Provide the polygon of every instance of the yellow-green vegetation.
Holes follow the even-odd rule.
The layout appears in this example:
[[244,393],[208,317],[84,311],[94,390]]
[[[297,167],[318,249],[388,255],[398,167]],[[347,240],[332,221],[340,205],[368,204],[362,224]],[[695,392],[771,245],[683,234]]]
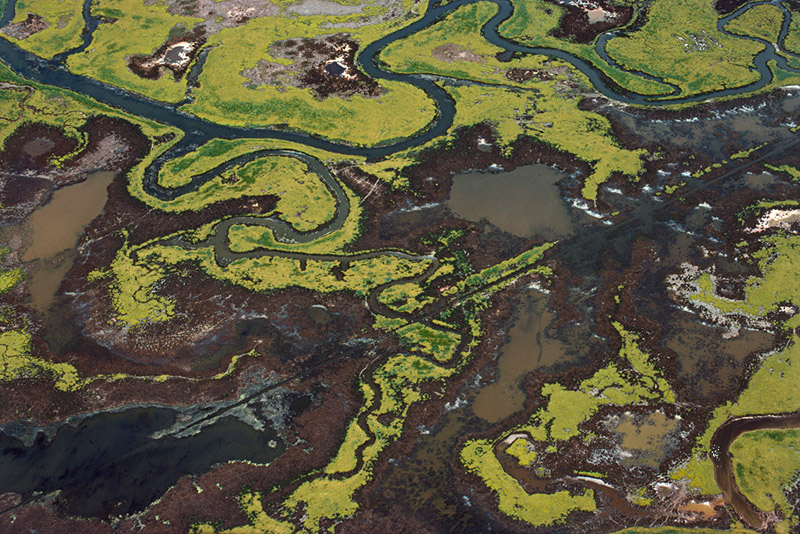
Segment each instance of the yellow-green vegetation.
[[651,401],[674,402],[675,397],[670,386],[651,362],[648,355],[639,348],[637,335],[626,330],[618,323],[613,324],[620,335],[622,342],[618,359],[613,360],[579,385],[577,389],[571,390],[557,383],[550,383],[543,386],[540,394],[548,399],[546,406],[534,414],[530,422],[515,430],[529,433],[533,437],[542,441],[565,440],[580,433],[579,425],[590,418],[600,406],[610,404],[621,406]]
[[168,320],[174,315],[174,300],[156,294],[156,284],[162,280],[166,273],[163,263],[155,263],[152,257],[148,257],[146,261],[140,258],[134,259],[135,252],[130,250],[127,243],[118,251],[108,270],[93,271],[89,276],[90,280],[110,278],[109,287],[116,316],[111,319],[112,323],[119,321],[129,326],[135,326],[141,323]]
[[[286,498],[275,512],[267,513],[261,504],[261,493],[245,493],[240,503],[248,515],[250,525],[224,532],[247,532],[253,529],[269,532],[295,531],[297,527],[288,520],[302,510],[301,529],[317,533],[323,520],[337,522],[356,513],[359,504],[354,500],[354,492],[370,480],[375,463],[386,446],[401,436],[408,412],[412,404],[426,399],[420,388],[425,383],[444,381],[455,374],[468,361],[473,343],[467,343],[465,350],[455,354],[462,339],[462,334],[407,321],[376,316],[376,328],[393,330],[400,339],[411,345],[411,353],[397,354],[376,365],[370,376],[360,375],[359,387],[365,400],[356,417],[351,421],[336,455],[323,470],[304,482]],[[554,496],[534,497],[532,502],[545,503],[559,511],[550,519],[557,520],[571,509],[594,509],[593,495],[589,491],[582,497],[570,497],[567,492]],[[502,263],[498,269],[489,269],[483,283],[499,286],[509,283],[502,275],[511,266],[516,267],[541,257],[542,249],[533,254],[525,254]],[[455,234],[438,239],[446,245],[459,235]],[[196,525],[197,532],[209,532],[210,525]],[[446,367],[437,362],[452,361],[456,358],[455,365]],[[564,503],[573,503],[572,508],[564,508]],[[443,321],[436,321],[437,326],[444,326]]]
[[[0,295],[9,292],[21,282],[25,277],[25,273],[21,267],[15,267],[17,268],[5,269],[0,269]],[[9,250],[7,247],[0,247],[0,262],[8,254]]]
[[[175,129],[162,125],[150,120],[129,115],[114,108],[99,103],[83,95],[66,90],[55,88],[24,79],[0,63],[0,94],[4,95],[0,103],[3,107],[2,116],[12,118],[0,122],[0,143],[4,144],[6,139],[19,125],[27,123],[42,123],[59,129],[65,135],[76,140],[79,145],[86,141],[78,130],[91,115],[101,115],[123,119],[133,123],[139,127],[144,135],[152,139],[168,133],[178,133]],[[148,163],[156,155],[152,153],[145,159]]]
[[63,391],[74,391],[80,388],[82,384],[74,367],[67,363],[54,363],[36,357],[31,354],[31,334],[24,330],[6,330],[0,333],[0,381],[4,382],[37,375],[44,373],[51,375],[55,382],[56,389]]
[[[332,33],[326,25],[351,21],[352,17],[310,16],[298,17],[273,16],[255,18],[236,28],[226,28],[209,38],[208,45],[212,47],[200,78],[200,86],[192,91],[196,100],[184,108],[203,118],[223,124],[249,126],[283,124],[291,128],[362,145],[381,144],[393,139],[406,138],[426,127],[436,114],[434,103],[421,91],[406,83],[381,81],[382,94],[374,99],[356,95],[345,99],[337,97],[317,99],[310,89],[284,84],[253,87],[242,74],[243,70],[253,68],[260,60],[277,61],[267,51],[273,42],[290,38],[311,37]],[[352,29],[352,37],[363,45],[387,32],[392,26],[384,23]],[[406,1],[404,7],[410,10],[410,2]],[[339,31],[350,32],[344,26]]]
[[[360,385],[365,401],[357,417],[352,421],[336,456],[323,471],[322,475],[302,483],[282,504],[279,519],[271,517],[264,511],[258,494],[244,494],[241,504],[248,514],[252,527],[268,532],[295,531],[287,519],[303,506],[302,528],[306,531],[317,532],[323,519],[337,521],[353,515],[359,507],[354,498],[354,492],[372,478],[372,470],[379,455],[387,445],[399,438],[403,429],[403,422],[411,405],[423,399],[419,391],[419,385],[424,382],[448,378],[454,371],[437,366],[421,357],[413,355],[396,355],[386,360],[373,374],[376,389],[362,381]],[[372,438],[357,423],[365,412],[367,425]],[[247,532],[235,529],[227,532]]]
[[523,466],[528,466],[533,464],[537,455],[531,442],[524,437],[518,437],[506,448],[505,453],[515,457],[518,459],[518,463]]
[[767,169],[775,172],[779,172],[787,174],[791,177],[794,182],[800,180],[800,170],[796,167],[786,164],[779,165],[777,166],[765,163],[762,165]]
[[[271,255],[240,259],[223,268],[218,264],[210,247],[193,250],[184,249],[178,246],[152,244],[136,251],[140,259],[148,265],[171,265],[187,261],[196,261],[203,271],[215,278],[237,284],[253,291],[263,292],[292,287],[299,287],[321,292],[349,291],[362,296],[378,285],[398,279],[412,278],[424,272],[430,264],[428,259],[410,260],[390,255],[358,259],[342,255],[340,260],[297,259]],[[142,285],[138,286],[137,293],[149,294],[148,290],[158,278],[158,267],[149,267],[139,274]],[[146,305],[139,314],[151,320],[153,316],[164,317],[164,313],[158,314],[156,310],[169,310],[164,301],[160,300]]]
[[504,89],[472,86],[456,87],[449,89],[455,98],[458,112],[455,121],[455,127],[470,125],[485,121],[492,122],[504,143],[509,143],[523,134],[534,137],[591,164],[592,172],[586,179],[581,193],[588,200],[596,199],[598,186],[606,181],[616,172],[634,180],[643,168],[642,157],[648,153],[644,150],[628,150],[620,147],[613,138],[609,122],[599,114],[580,110],[575,100],[560,98],[556,95],[557,81],[546,81],[537,86],[539,93],[535,94]]
[[493,451],[493,443],[489,440],[470,440],[460,452],[461,461],[467,470],[477,476],[491,489],[498,499],[498,507],[502,513],[512,518],[537,526],[546,526],[562,523],[569,513],[576,511],[596,511],[596,504],[592,490],[585,490],[582,494],[572,495],[565,489],[551,494],[537,493],[530,494],[511,476],[505,471]]
[[[148,203],[162,210],[171,212],[198,211],[216,202],[247,196],[263,196],[272,195],[278,198],[275,210],[281,214],[280,218],[289,223],[299,231],[307,231],[315,229],[333,218],[337,204],[326,186],[315,173],[309,170],[306,164],[295,158],[279,156],[271,156],[257,159],[228,170],[203,185],[196,190],[171,201],[164,201],[148,197]],[[190,176],[195,173],[190,169],[181,174]]]
[[[532,500],[528,506],[519,500],[526,496],[532,499],[536,496],[546,499],[551,496],[538,494],[528,495],[519,483],[504,471],[493,451],[493,445],[507,439],[515,439],[506,451],[518,458],[519,464],[535,467],[538,475],[547,476],[547,466],[537,466],[533,443],[548,444],[548,449],[556,453],[558,444],[582,433],[580,426],[594,415],[600,406],[610,404],[621,406],[649,403],[675,402],[675,396],[669,384],[638,345],[639,337],[618,323],[613,323],[622,340],[619,355],[589,378],[583,381],[573,390],[556,383],[544,384],[540,393],[544,400],[541,408],[533,414],[529,421],[504,432],[495,440],[469,440],[461,453],[461,459],[467,469],[479,476],[487,486],[498,495],[500,510],[512,517],[537,525],[547,525],[559,520],[573,509],[591,509],[582,506],[594,506],[594,500],[581,500],[580,508],[571,500],[557,500],[555,506],[544,501],[539,505],[543,511],[535,512],[526,511],[537,501]],[[593,436],[587,433],[584,438],[590,442]]]
[[796,54],[800,54],[800,21],[797,16],[793,16],[790,24],[788,33],[783,44],[785,49]]
[[628,494],[627,497],[632,503],[638,506],[648,506],[653,503],[653,499],[647,496],[648,492],[648,488],[646,486],[638,489]]
[[610,66],[597,55],[593,44],[582,44],[559,38],[552,35],[565,11],[561,6],[541,0],[514,1],[514,14],[499,27],[500,34],[509,39],[531,46],[550,47],[566,51],[591,63],[610,77],[623,88],[645,95],[661,95],[669,93],[672,89],[665,85]]
[[403,343],[409,346],[409,350],[413,352],[419,352],[430,355],[435,359],[442,362],[450,360],[454,355],[460,341],[461,337],[458,333],[450,331],[434,328],[418,323],[413,323],[396,331],[396,333]]
[[[482,270],[478,273],[470,275],[459,281],[443,294],[448,295],[455,295],[466,292],[476,291],[494,284],[504,278],[532,267],[541,260],[545,252],[553,247],[555,243],[546,243],[539,246],[533,247],[519,255]],[[537,267],[538,271],[544,274],[549,274],[549,270],[545,267]]]
[[419,283],[411,283],[391,285],[379,294],[378,298],[379,302],[397,311],[405,313],[410,313],[422,307],[433,300],[432,298],[424,295],[424,290]]
[[380,161],[360,164],[359,168],[365,172],[373,175],[382,181],[390,185],[391,189],[405,191],[410,189],[410,181],[405,177],[400,175],[397,170],[414,164],[418,161],[410,157],[398,156]]
[[[791,412],[800,407],[800,392],[796,386],[800,381],[800,340],[793,332],[788,346],[781,351],[765,357],[738,399],[730,401],[716,409],[705,432],[698,438],[692,457],[687,463],[672,473],[672,478],[687,480],[694,489],[706,494],[719,492],[713,477],[713,465],[709,457],[711,436],[728,418],[736,416]],[[710,304],[726,314],[744,314],[762,317],[785,301],[796,305],[800,300],[795,281],[796,266],[800,239],[796,236],[778,234],[761,239],[762,248],[754,254],[762,274],[762,278],[753,277],[747,281],[744,301],[738,301],[717,296],[710,274],[701,275],[699,282],[700,291],[689,298]],[[794,316],[781,325],[786,328],[793,328],[800,324],[800,318]],[[775,529],[782,532],[789,528],[786,523],[778,523]],[[780,391],[782,395],[775,395],[774,391]]]
[[15,121],[19,119],[23,111],[23,104],[30,91],[27,87],[3,83],[0,86],[0,120],[5,121]]
[[686,185],[686,181],[680,181],[679,183],[672,185],[668,185],[664,187],[664,192],[669,195],[671,195],[677,191],[679,189],[685,186]]
[[776,5],[766,4],[761,4],[752,7],[728,23],[725,29],[732,33],[759,38],[763,39],[771,43],[777,42],[783,21],[784,14],[782,9]]
[[665,402],[674,403],[676,399],[671,387],[661,372],[655,366],[651,361],[649,355],[641,350],[639,346],[639,336],[636,334],[625,329],[621,323],[617,322],[612,322],[614,327],[620,335],[622,342],[619,353],[622,358],[627,360],[638,374],[645,380],[650,382],[650,388],[654,391],[658,391]]
[[581,193],[589,200],[596,198],[598,186],[609,179],[615,171],[634,179],[642,169],[642,158],[647,151],[622,149],[614,139],[607,119],[598,114],[580,110],[569,86],[577,82],[585,84],[584,78],[565,63],[546,59],[541,56],[527,56],[504,63],[493,57],[501,50],[487,42],[474,30],[494,14],[496,7],[493,3],[480,3],[461,7],[434,26],[387,47],[381,57],[393,70],[411,73],[436,73],[484,82],[488,80],[507,85],[512,84],[504,75],[510,67],[537,70],[545,79],[534,78],[519,85],[536,90],[518,91],[496,87],[465,86],[446,88],[456,100],[457,112],[452,129],[489,120],[495,128],[500,141],[506,147],[522,134],[530,135],[591,164],[593,169]]
[[[253,127],[286,123],[291,128],[359,145],[369,146],[383,144],[396,139],[410,137],[427,126],[435,117],[435,106],[421,90],[401,82],[383,82],[385,93],[377,98],[354,96],[347,100],[333,97],[319,102],[308,89],[290,87],[283,89],[270,86],[262,91],[255,91],[237,84],[238,79],[245,80],[237,73],[248,66],[240,65],[228,58],[213,58],[216,50],[208,55],[209,60],[204,69],[203,84],[197,90],[196,102],[187,106],[186,109],[204,119],[222,124]],[[209,82],[207,76],[212,80],[219,80],[218,85]]]
[[23,270],[20,267],[16,268],[0,271],[0,295],[8,292],[19,284],[25,277]]
[[[753,276],[748,279],[745,286],[745,299],[740,301],[719,296],[716,291],[714,280],[709,272],[701,274],[697,281],[699,288],[698,292],[690,296],[690,300],[712,306],[723,313],[759,317],[763,317],[768,313],[777,309],[782,303],[790,302],[800,306],[800,289],[795,282],[796,278],[796,266],[800,260],[800,236],[783,234],[777,234],[762,238],[760,249],[751,256],[758,261],[759,270],[762,274],[761,278]],[[795,316],[786,323],[786,328],[793,328],[800,325],[800,317]]]
[[30,13],[41,16],[44,20],[48,27],[21,40],[15,39],[5,34],[0,34],[1,36],[14,42],[22,48],[40,56],[48,59],[61,52],[66,51],[81,44],[81,33],[84,27],[84,22],[82,12],[83,4],[82,0],[19,0],[16,5],[16,13],[11,23],[24,21]]
[[497,5],[491,2],[481,2],[460,7],[435,24],[423,30],[391,44],[382,51],[380,58],[395,71],[410,73],[432,73],[460,78],[494,82],[512,85],[517,83],[504,77],[506,69],[512,67],[545,68],[548,74],[552,68],[563,70],[565,64],[559,61],[552,62],[543,56],[529,56],[503,64],[494,58],[502,49],[488,42],[481,34],[479,30],[497,11]]
[[800,479],[800,430],[768,430],[745,433],[734,441],[730,448],[737,485],[745,496],[759,508],[766,511],[780,509],[789,520],[789,525],[797,523],[798,518],[794,516],[791,506],[787,503],[784,491],[790,485]]
[[157,80],[141,78],[128,69],[128,56],[137,54],[150,55],[170,38],[185,33],[203,19],[176,15],[168,12],[168,2],[149,2],[141,0],[97,0],[92,5],[92,15],[118,19],[112,23],[100,24],[93,36],[93,41],[83,53],[70,56],[68,66],[74,72],[134,91],[154,99],[170,102],[178,102],[183,98],[186,90],[186,79],[176,82],[169,70]]
[[675,84],[687,95],[699,94],[726,88],[742,86],[757,80],[759,74],[751,69],[754,57],[765,47],[762,43],[723,34],[717,30],[716,24],[719,17],[712,4],[703,0],[659,0],[649,6],[647,20],[644,26],[632,34],[612,39],[607,44],[608,54],[626,68],[649,73]]
[[[320,238],[307,243],[285,243],[275,240],[271,229],[262,226],[238,224],[231,226],[228,235],[230,250],[234,252],[248,252],[258,249],[267,249],[279,251],[301,252],[308,254],[338,254],[347,245],[354,242],[360,236],[360,227],[363,211],[359,198],[351,189],[340,183],[349,200],[350,210],[341,228],[334,230]],[[212,223],[203,228],[198,229],[196,233],[200,235],[207,234],[217,223]]]
[[[795,334],[787,348],[764,359],[759,368],[753,375],[746,388],[735,401],[730,401],[716,409],[705,433],[699,437],[692,457],[687,463],[672,473],[672,477],[677,480],[684,479],[690,482],[691,486],[705,494],[713,494],[719,492],[713,476],[713,464],[708,456],[711,438],[718,427],[731,417],[735,416],[790,412],[796,410],[800,403],[800,391],[796,386],[800,381],[800,340]],[[780,391],[781,395],[775,395],[774,391]]]

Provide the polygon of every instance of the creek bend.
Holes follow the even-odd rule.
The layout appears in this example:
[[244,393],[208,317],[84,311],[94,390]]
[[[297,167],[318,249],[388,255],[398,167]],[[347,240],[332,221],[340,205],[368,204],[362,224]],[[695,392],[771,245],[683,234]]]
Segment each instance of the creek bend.
[[711,448],[714,467],[714,477],[725,499],[749,527],[759,530],[767,529],[768,523],[767,515],[750,501],[740,490],[736,482],[730,451],[731,444],[744,433],[762,430],[785,429],[800,428],[800,410],[787,414],[743,416],[730,418],[717,429],[711,440]]
[[[207,470],[216,463],[233,459],[272,460],[284,445],[272,448],[264,445],[277,438],[272,432],[258,433],[245,424],[230,422],[212,425],[192,438],[162,438],[157,441],[147,438],[152,432],[169,425],[173,415],[169,409],[149,409],[143,413],[133,409],[99,415],[76,428],[64,425],[50,444],[41,439],[28,448],[10,436],[0,435],[2,489],[30,495],[34,490],[62,489],[76,510],[101,515],[129,513],[143,508],[183,474]],[[378,55],[385,46],[429,26],[457,8],[479,0],[458,0],[444,6],[431,5],[424,18],[367,46],[358,58],[359,66],[371,77],[408,83],[424,91],[437,105],[438,117],[426,130],[399,142],[377,147],[358,147],[308,134],[268,128],[243,128],[217,125],[187,114],[172,106],[154,101],[67,71],[60,62],[43,60],[4,40],[0,40],[0,58],[14,71],[26,78],[81,93],[132,114],[176,127],[186,132],[185,137],[153,162],[147,169],[144,186],[147,194],[168,200],[194,191],[213,177],[211,171],[195,177],[189,185],[173,190],[160,187],[156,176],[167,161],[189,152],[210,139],[266,138],[295,142],[333,152],[376,159],[419,145],[445,134],[453,123],[455,105],[447,93],[433,82],[421,76],[397,74],[378,68]],[[765,87],[773,78],[767,62],[787,63],[770,46],[755,58],[754,64],[762,79],[747,86],[686,98],[655,99],[620,90],[607,76],[587,62],[560,50],[522,46],[505,40],[497,33],[498,25],[512,15],[513,7],[508,0],[493,0],[499,11],[483,28],[484,35],[492,43],[512,52],[547,55],[565,60],[585,74],[600,93],[619,102],[641,105],[698,102],[712,98],[741,94]],[[269,226],[280,241],[311,242],[339,227],[349,212],[346,195],[339,197],[337,185],[323,164],[314,158],[295,151],[294,156],[304,161],[317,173],[337,199],[336,216],[322,227],[309,233],[297,232],[285,223],[276,219],[246,217],[227,221]],[[269,254],[291,257],[303,256],[284,252],[260,251],[235,256],[226,245],[227,233],[221,225],[212,244],[221,263]],[[100,473],[81,469],[88,464],[94,468],[111,466],[112,476],[97,477],[102,488],[90,495],[91,502],[81,501],[77,492],[84,491],[86,482]],[[270,154],[255,152],[222,164],[227,168]],[[16,0],[8,0],[0,24],[7,24],[15,13]],[[108,489],[123,479],[141,482],[137,488]],[[140,462],[141,458],[165,455],[166,461],[158,465]],[[398,251],[377,251],[358,256],[390,254],[412,259],[411,255]],[[89,24],[82,47],[88,44],[97,25]],[[370,305],[377,306],[375,296],[386,286],[380,286],[370,294]],[[208,444],[222,441],[222,450],[209,449]],[[91,1],[85,0],[84,13],[87,22]],[[121,457],[119,447],[134,447]],[[788,28],[789,15],[785,8],[784,28]],[[141,465],[141,471],[129,472],[131,466]],[[153,481],[153,471],[160,476],[158,483]],[[321,258],[341,260],[341,255]],[[381,308],[380,313],[391,314],[389,310]],[[109,443],[109,436],[121,443]],[[61,464],[68,457],[70,465]],[[390,283],[407,282],[401,279]]]

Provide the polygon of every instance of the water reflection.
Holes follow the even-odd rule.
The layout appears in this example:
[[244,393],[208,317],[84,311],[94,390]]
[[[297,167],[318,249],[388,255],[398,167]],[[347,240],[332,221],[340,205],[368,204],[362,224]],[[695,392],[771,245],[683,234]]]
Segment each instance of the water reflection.
[[501,173],[468,173],[454,175],[451,193],[447,205],[458,216],[475,222],[485,219],[492,224],[505,231],[521,237],[537,235],[550,239],[560,238],[573,234],[573,223],[567,205],[562,201],[556,184],[565,175],[550,167],[536,164]]

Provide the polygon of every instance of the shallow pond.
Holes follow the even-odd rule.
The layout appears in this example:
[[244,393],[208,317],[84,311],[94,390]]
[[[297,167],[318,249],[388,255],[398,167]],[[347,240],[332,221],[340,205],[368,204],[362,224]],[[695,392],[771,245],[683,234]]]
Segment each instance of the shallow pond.
[[454,175],[451,193],[447,205],[457,215],[468,220],[477,221],[485,219],[502,230],[521,237],[538,235],[551,239],[569,236],[574,230],[568,207],[561,198],[556,184],[564,175],[551,167],[537,164],[517,168],[513,171],[489,174],[476,172]]
[[61,282],[76,258],[75,248],[84,228],[103,211],[107,198],[107,190],[116,173],[103,171],[90,174],[85,181],[56,190],[48,203],[35,211],[20,223],[2,230],[2,240],[6,241],[17,235],[22,237],[22,261],[27,262],[38,262],[29,268],[28,284],[33,307],[44,313],[50,308]]
[[525,395],[521,388],[521,381],[526,374],[535,369],[551,367],[566,358],[566,350],[562,342],[548,336],[545,331],[556,316],[548,308],[548,297],[534,290],[530,290],[524,297],[518,316],[509,333],[509,341],[503,347],[497,360],[496,381],[480,389],[475,398],[472,408],[475,414],[486,421],[494,423],[522,409]]

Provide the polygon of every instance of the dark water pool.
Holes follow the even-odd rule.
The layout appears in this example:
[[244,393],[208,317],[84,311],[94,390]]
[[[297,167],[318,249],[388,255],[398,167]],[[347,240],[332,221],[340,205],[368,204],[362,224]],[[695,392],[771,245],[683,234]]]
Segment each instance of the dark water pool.
[[247,460],[258,463],[269,463],[286,449],[274,429],[259,431],[233,417],[221,419],[192,436],[180,438],[167,436],[160,439],[150,439],[150,435],[175,423],[176,412],[163,408],[135,408],[119,412],[102,414],[88,418],[75,426],[65,425],[59,428],[51,441],[40,433],[29,448],[19,440],[0,431],[0,493],[17,492],[30,499],[34,491],[46,493],[61,489],[67,514],[89,517],[103,517],[133,513],[142,510],[159,497],[183,475],[207,472],[213,465],[233,460]]

